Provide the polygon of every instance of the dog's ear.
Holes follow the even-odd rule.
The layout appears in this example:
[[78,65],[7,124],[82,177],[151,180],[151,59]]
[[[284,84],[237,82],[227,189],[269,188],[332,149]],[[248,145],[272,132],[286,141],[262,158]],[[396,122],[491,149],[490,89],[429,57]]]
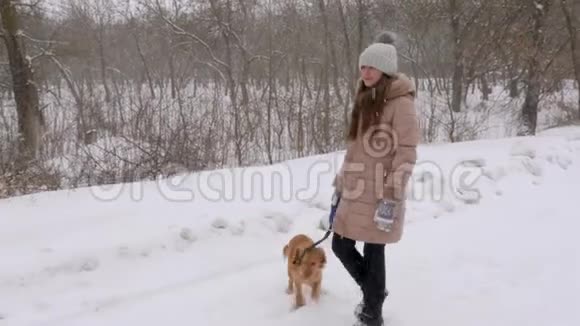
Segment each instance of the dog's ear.
[[293,258],[293,264],[299,264],[300,255],[301,255],[300,249],[297,248],[295,251],[295,254]]

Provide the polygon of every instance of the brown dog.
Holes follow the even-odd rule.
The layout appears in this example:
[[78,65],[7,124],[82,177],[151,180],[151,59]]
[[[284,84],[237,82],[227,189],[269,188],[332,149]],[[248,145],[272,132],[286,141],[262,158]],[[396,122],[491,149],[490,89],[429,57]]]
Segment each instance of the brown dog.
[[[304,254],[304,251],[314,243],[311,238],[304,234],[300,234],[293,237],[283,248],[283,254],[287,259],[288,279],[288,287],[286,291],[289,294],[295,293],[295,308],[299,308],[305,304],[304,298],[302,290],[302,285],[310,286],[311,290],[311,296],[314,301],[319,301],[322,277],[322,272],[326,264],[326,258],[324,250],[318,247],[307,250]],[[303,253],[302,260],[299,259]]]

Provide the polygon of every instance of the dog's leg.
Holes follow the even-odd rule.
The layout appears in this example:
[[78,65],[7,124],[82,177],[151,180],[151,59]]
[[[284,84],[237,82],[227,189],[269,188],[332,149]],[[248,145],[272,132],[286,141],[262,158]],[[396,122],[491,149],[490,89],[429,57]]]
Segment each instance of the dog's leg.
[[294,282],[291,271],[292,263],[293,262],[288,261],[287,266],[288,284],[286,291],[287,294],[292,294],[293,292],[293,284]]
[[295,307],[296,309],[305,305],[305,302],[302,290],[302,284],[298,282],[296,282],[294,283],[295,291]]
[[319,301],[320,295],[321,284],[320,282],[316,282],[312,284],[312,287],[311,298],[316,301]]
[[290,275],[288,277],[288,286],[286,290],[287,295],[288,294],[292,294],[293,292],[293,285],[294,281],[292,279]]

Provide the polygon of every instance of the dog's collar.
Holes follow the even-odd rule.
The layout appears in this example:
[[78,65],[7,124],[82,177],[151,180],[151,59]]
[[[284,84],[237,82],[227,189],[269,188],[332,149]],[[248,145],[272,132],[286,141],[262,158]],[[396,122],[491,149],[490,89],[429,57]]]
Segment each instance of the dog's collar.
[[332,231],[328,230],[322,239],[321,239],[305,249],[304,251],[295,257],[294,256],[293,264],[297,265],[301,265],[302,261],[302,260],[307,252],[313,249],[319,244],[323,242],[325,240],[330,236],[331,232]]

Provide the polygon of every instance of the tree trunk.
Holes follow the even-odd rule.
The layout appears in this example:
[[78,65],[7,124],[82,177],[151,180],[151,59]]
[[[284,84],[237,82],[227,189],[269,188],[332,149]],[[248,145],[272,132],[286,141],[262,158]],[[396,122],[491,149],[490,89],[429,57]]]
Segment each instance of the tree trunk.
[[332,83],[335,93],[334,95],[337,99],[340,104],[342,104],[343,100],[338,82],[339,76],[338,66],[335,48],[334,47],[334,43],[330,29],[326,7],[324,0],[319,0],[318,2],[323,24],[325,36],[325,43],[326,51],[328,51],[330,56],[330,60],[329,64],[332,68],[333,76]]
[[136,45],[137,50],[140,58],[143,64],[144,71],[146,76],[149,87],[150,93],[152,98],[155,99],[155,92],[151,75],[145,56],[140,45],[139,38],[137,31],[133,31],[133,35]]
[[480,77],[481,83],[482,94],[482,98],[484,101],[488,101],[489,99],[489,95],[491,94],[492,90],[490,86],[489,85],[487,78],[485,74],[484,74]]
[[[351,43],[349,35],[348,26],[342,3],[343,2],[339,0],[338,3],[339,14],[341,21],[341,25],[344,38],[345,42],[345,57],[347,65],[347,75],[348,81],[347,83],[349,95],[349,99],[353,99],[355,95],[355,89],[356,75],[355,70],[356,66],[354,62],[353,57],[351,50]],[[345,131],[348,126],[348,112],[350,100],[346,100],[344,105],[343,114],[343,120]]]
[[175,70],[172,51],[170,50],[171,52],[167,54],[168,64],[170,72],[170,80],[171,94],[171,98],[174,99],[177,97],[177,85],[176,81]]
[[99,52],[100,62],[101,78],[103,85],[105,93],[105,102],[108,103],[111,101],[111,96],[109,86],[108,88],[106,69],[107,71],[104,42],[104,28],[105,28],[104,24],[101,19],[99,26],[98,36],[97,40]]
[[305,87],[301,82],[299,88],[298,108],[297,117],[298,115],[297,130],[297,148],[299,157],[302,157],[304,155],[305,143],[303,115],[303,103],[305,91]]
[[267,111],[266,134],[266,150],[269,164],[273,164],[272,149],[272,123],[271,119],[272,113],[273,91],[273,60],[272,27],[272,21],[271,2],[268,2],[268,53],[269,57],[268,64],[268,92]]
[[323,98],[322,123],[323,136],[322,143],[323,152],[330,150],[330,118],[331,114],[330,97],[330,75],[332,51],[332,47],[325,8],[324,0],[320,0],[318,1],[320,13],[321,13],[324,27],[324,40],[325,48],[324,52],[323,69],[321,81],[324,88]]
[[519,78],[515,77],[511,77],[509,81],[509,85],[510,97],[513,98],[517,98],[519,95],[519,88],[518,86],[519,82]]
[[0,11],[3,29],[0,33],[4,41],[7,51],[12,78],[14,95],[17,109],[19,140],[19,160],[22,162],[36,158],[40,149],[43,120],[42,114],[39,108],[39,94],[34,79],[32,68],[30,62],[26,57],[24,45],[20,41],[18,36],[19,30],[17,13],[11,0],[0,0]]
[[357,49],[357,53],[361,53],[363,50],[364,28],[364,24],[366,20],[366,9],[365,5],[364,0],[357,0],[357,7],[358,15],[357,28],[358,36]]
[[538,103],[539,105],[540,88],[537,69],[530,64],[526,90],[526,94],[525,99],[522,110],[523,128],[519,134],[520,136],[527,135],[535,135],[537,123]]
[[463,89],[464,71],[462,41],[460,37],[460,9],[456,0],[450,0],[451,27],[454,43],[453,55],[454,57],[454,65],[452,85],[452,110],[459,113],[461,109]]
[[532,21],[533,25],[531,29],[532,45],[527,60],[527,74],[525,78],[526,90],[525,100],[522,109],[522,128],[518,134],[519,136],[531,135],[535,135],[536,131],[537,123],[538,106],[540,97],[541,87],[541,71],[542,71],[540,55],[544,50],[544,36],[542,31],[545,21],[551,0],[538,0],[531,4],[529,9],[532,13]]
[[226,44],[226,62],[228,66],[227,73],[228,90],[228,94],[230,98],[230,106],[233,118],[233,140],[235,147],[235,154],[238,166],[243,166],[243,154],[240,124],[240,109],[238,105],[237,96],[237,86],[233,70],[231,67],[233,62],[231,45],[228,37],[224,33],[224,40]]
[[573,65],[574,73],[579,92],[578,99],[578,104],[577,119],[580,119],[580,50],[578,42],[579,33],[578,32],[578,26],[576,26],[577,21],[575,21],[573,17],[578,18],[579,13],[575,13],[575,9],[579,7],[572,2],[572,9],[568,8],[567,0],[561,0],[561,5],[562,9],[566,22],[566,26],[570,35],[570,39],[571,55]]

